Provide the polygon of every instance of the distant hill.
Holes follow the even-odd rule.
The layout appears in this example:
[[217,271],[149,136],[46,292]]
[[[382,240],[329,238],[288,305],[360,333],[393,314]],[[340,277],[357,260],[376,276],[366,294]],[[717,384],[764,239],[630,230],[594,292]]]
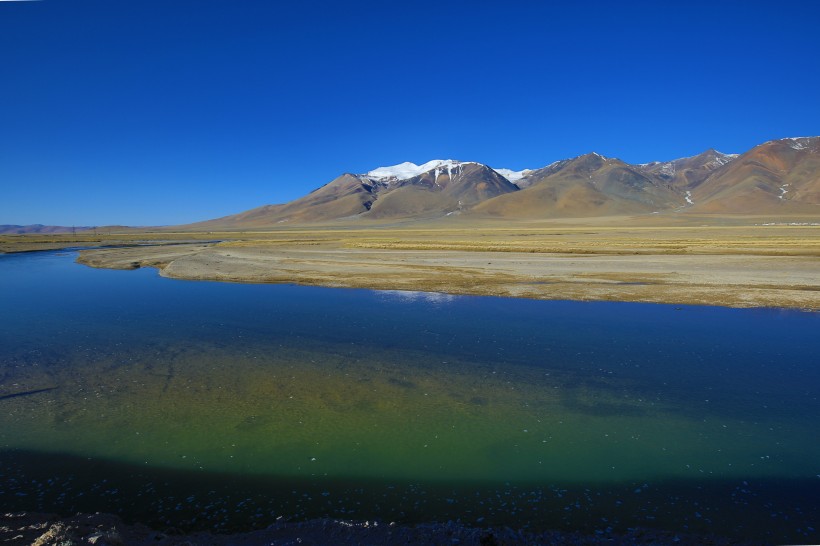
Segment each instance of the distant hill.
[[346,173],[305,196],[285,204],[267,205],[218,219],[181,226],[190,229],[262,228],[285,224],[321,223],[357,220],[430,219],[463,214],[478,218],[528,218],[583,217],[661,212],[777,215],[800,214],[820,215],[820,137],[797,137],[766,142],[742,154],[727,154],[711,149],[695,156],[668,161],[635,165],[593,153],[555,162],[545,167],[518,171],[500,168],[494,169],[481,163],[450,160],[435,160],[419,165],[408,162],[359,174]]
[[49,234],[78,232],[93,229],[92,227],[82,226],[73,227],[59,226],[53,226],[40,224],[22,225],[0,225],[0,234]]

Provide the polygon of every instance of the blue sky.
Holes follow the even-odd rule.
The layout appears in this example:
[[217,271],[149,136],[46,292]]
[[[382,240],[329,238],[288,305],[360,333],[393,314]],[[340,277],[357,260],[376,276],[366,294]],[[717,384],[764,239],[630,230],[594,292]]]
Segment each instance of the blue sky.
[[293,199],[346,172],[363,172],[383,165],[451,158],[516,169],[533,168],[591,151],[637,163],[694,155],[710,147],[737,153],[775,137],[820,135],[820,3],[812,1],[608,2],[443,1],[385,2],[300,2],[183,0],[43,0],[30,2],[0,2],[0,224],[157,225],[199,221]]

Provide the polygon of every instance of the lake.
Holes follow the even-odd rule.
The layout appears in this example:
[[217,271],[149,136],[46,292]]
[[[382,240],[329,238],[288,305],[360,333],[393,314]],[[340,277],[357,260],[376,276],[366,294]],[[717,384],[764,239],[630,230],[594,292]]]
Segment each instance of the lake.
[[72,251],[0,255],[0,507],[6,511],[106,511],[158,527],[235,531],[263,528],[279,518],[298,520],[320,517],[405,523],[457,520],[466,525],[592,531],[640,526],[781,542],[818,542],[820,485],[820,315],[786,310],[528,300],[421,293],[181,281],[161,278],[155,270],[111,271],[76,265]]

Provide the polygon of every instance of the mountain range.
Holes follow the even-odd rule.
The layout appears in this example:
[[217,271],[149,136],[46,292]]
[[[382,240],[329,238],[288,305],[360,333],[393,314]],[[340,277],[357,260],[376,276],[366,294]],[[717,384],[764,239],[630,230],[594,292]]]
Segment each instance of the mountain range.
[[820,215],[820,137],[799,137],[768,141],[741,154],[727,154],[711,149],[695,156],[664,162],[634,164],[592,153],[555,162],[544,167],[519,171],[492,167],[473,161],[435,160],[419,165],[408,162],[359,174],[346,173],[302,197],[285,204],[267,205],[229,216],[185,226],[189,228],[259,228],[287,224],[318,223],[344,220],[429,219],[458,215],[481,218],[561,218],[669,212],[678,213],[731,214]]
[[0,235],[25,234],[45,234],[74,233],[80,231],[84,231],[94,229],[87,226],[58,226],[38,224],[20,225],[2,224],[0,227]]

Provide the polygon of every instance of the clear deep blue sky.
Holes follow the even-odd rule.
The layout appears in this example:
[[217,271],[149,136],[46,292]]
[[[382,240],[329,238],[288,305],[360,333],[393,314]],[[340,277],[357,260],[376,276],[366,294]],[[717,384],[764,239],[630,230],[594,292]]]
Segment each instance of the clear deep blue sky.
[[725,152],[741,152],[769,139],[820,134],[820,1],[602,2],[497,1],[311,2],[177,0],[43,0],[27,2],[0,1],[0,224],[157,225],[203,220],[296,198],[346,172],[356,173],[399,162],[454,158],[514,169],[533,168],[591,151],[636,163],[690,156],[712,147]]

